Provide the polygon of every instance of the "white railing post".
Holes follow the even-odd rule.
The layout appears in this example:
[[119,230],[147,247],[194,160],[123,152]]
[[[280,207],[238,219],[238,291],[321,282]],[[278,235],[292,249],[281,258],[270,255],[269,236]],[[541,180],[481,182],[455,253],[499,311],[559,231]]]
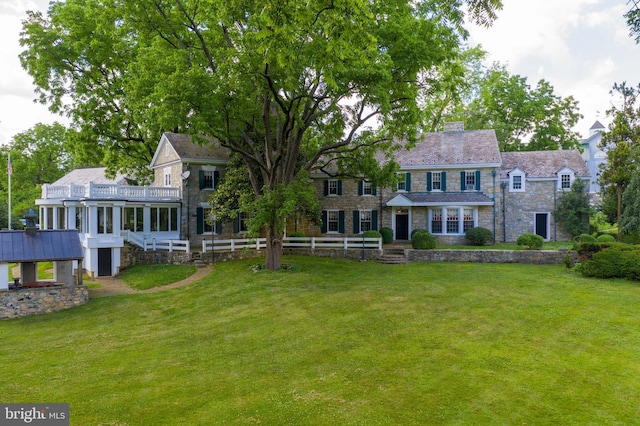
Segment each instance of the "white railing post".
[[235,251],[235,241],[233,238],[231,241],[231,250],[232,252]]
[[312,250],[315,249],[316,241],[316,237],[312,237],[311,240],[311,248]]
[[348,248],[348,239],[346,236],[344,239],[344,249],[347,250]]

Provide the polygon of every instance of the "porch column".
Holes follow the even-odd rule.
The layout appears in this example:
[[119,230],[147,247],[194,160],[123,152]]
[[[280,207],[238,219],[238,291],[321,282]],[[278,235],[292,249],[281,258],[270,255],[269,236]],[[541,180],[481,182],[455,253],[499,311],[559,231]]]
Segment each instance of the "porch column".
[[8,271],[9,273],[8,263],[0,263],[0,291],[3,291],[8,290],[8,282],[9,276]]

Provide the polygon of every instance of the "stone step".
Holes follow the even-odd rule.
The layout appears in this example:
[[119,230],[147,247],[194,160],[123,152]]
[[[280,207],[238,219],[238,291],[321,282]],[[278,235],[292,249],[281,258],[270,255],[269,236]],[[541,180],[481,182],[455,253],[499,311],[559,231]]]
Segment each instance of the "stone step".
[[403,254],[402,256],[396,255],[392,255],[384,254],[383,256],[375,260],[377,263],[388,264],[405,264],[409,263],[409,261]]

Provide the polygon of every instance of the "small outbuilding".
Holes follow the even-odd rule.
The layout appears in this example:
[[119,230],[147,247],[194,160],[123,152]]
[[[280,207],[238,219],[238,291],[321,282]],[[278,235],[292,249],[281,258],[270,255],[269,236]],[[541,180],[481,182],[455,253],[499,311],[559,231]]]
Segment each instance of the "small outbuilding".
[[[46,230],[40,231],[32,227],[23,231],[10,230],[0,231],[0,291],[9,290],[10,285],[24,287],[35,287],[57,284],[70,285],[82,285],[82,266],[83,252],[77,230]],[[53,262],[54,275],[53,280],[38,281],[37,262]],[[9,263],[20,263],[20,278],[9,283]],[[74,269],[74,262],[78,263]]]

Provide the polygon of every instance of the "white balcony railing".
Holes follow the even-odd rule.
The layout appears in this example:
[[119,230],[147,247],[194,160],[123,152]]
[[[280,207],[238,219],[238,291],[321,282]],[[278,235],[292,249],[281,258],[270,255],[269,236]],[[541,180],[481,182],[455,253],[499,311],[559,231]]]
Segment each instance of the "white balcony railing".
[[181,196],[180,188],[166,187],[136,186],[109,184],[98,184],[90,182],[86,185],[78,185],[72,183],[68,185],[59,185],[55,186],[48,184],[43,185],[42,190],[42,198],[45,199],[97,199],[132,200],[180,200]]

